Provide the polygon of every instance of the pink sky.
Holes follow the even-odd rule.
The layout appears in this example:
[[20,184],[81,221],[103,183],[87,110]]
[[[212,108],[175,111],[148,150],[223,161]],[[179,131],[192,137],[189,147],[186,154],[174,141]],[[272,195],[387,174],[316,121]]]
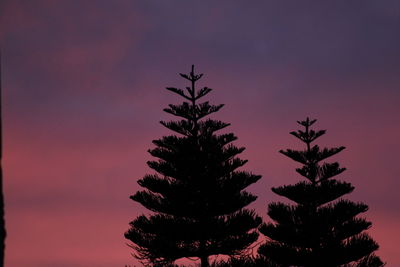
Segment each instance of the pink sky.
[[323,146],[347,146],[346,150],[334,158],[348,169],[340,178],[352,183],[356,189],[348,198],[368,204],[370,209],[365,215],[373,224],[369,232],[380,245],[379,256],[391,266],[400,266],[400,250],[397,245],[400,221],[398,190],[400,166],[397,162],[400,145],[399,89],[400,53],[400,7],[397,1],[351,3],[343,1],[322,4],[318,1],[290,2],[278,4],[273,1],[200,3],[176,1],[45,1],[4,0],[0,5],[0,41],[2,56],[4,155],[3,161],[6,209],[7,237],[6,266],[19,267],[29,266],[34,267],[122,266],[136,264],[122,234],[129,228],[128,223],[146,210],[128,198],[139,188],[136,181],[149,171],[145,163],[151,158],[146,151],[152,147],[151,141],[169,133],[157,121],[172,118],[161,110],[169,104],[181,101],[163,88],[167,86],[186,87],[185,81],[176,74],[189,71],[191,64],[206,75],[200,84],[214,89],[209,98],[211,102],[227,105],[212,117],[233,124],[226,130],[240,137],[236,144],[247,148],[241,157],[250,161],[243,169],[263,175],[262,180],[248,189],[259,197],[252,206],[267,220],[266,209],[268,202],[282,200],[271,192],[270,187],[297,182],[300,178],[294,171],[297,165],[277,152],[281,149],[299,147],[298,141],[287,133],[297,128],[295,121],[310,116],[318,119],[316,127],[329,130],[319,143]]

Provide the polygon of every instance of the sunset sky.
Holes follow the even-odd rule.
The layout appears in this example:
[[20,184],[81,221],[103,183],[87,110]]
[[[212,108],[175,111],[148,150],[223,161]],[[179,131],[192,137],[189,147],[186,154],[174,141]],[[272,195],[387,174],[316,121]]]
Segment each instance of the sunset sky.
[[150,171],[146,164],[151,158],[147,151],[152,146],[151,141],[169,133],[158,121],[174,119],[161,110],[171,103],[178,103],[182,100],[164,88],[168,86],[184,87],[188,85],[177,73],[189,71],[192,64],[204,75],[199,85],[215,89],[208,96],[209,102],[226,106],[212,117],[232,124],[224,132],[234,132],[239,138],[234,144],[247,147],[241,158],[250,160],[243,168],[264,177],[248,189],[259,197],[250,207],[256,209],[267,221],[266,208],[270,201],[285,200],[271,193],[270,187],[293,183],[301,179],[294,170],[298,165],[277,152],[281,149],[302,147],[288,132],[297,129],[296,121],[309,116],[317,119],[316,128],[329,130],[318,142],[321,146],[346,146],[345,150],[333,158],[349,170],[337,177],[352,183],[356,189],[348,198],[369,204],[370,210],[363,215],[374,224],[368,233],[381,245],[377,254],[392,267],[400,266],[400,163],[400,2],[396,0],[272,1],[98,0],[3,0],[0,4],[0,39],[2,62],[4,153],[3,163],[7,229],[6,267],[120,267],[137,264],[123,235],[135,217],[148,211],[128,198],[140,188],[136,182]]

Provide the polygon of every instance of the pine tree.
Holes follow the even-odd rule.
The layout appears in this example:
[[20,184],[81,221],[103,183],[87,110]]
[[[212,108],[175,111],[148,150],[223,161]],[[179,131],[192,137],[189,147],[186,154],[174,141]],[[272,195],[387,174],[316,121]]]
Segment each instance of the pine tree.
[[352,184],[332,178],[344,172],[346,168],[341,168],[337,162],[332,163],[322,162],[326,159],[342,151],[346,147],[328,148],[320,149],[319,145],[311,145],[316,139],[325,134],[325,130],[314,131],[309,128],[317,121],[308,119],[297,122],[306,129],[289,133],[301,140],[306,146],[306,150],[294,150],[290,149],[278,151],[286,156],[303,165],[295,171],[307,179],[293,185],[289,185],[272,188],[273,192],[292,201],[297,204],[286,204],[279,202],[268,204],[268,214],[275,223],[263,223],[259,229],[269,240],[259,248],[259,253],[284,266],[324,267],[343,266],[363,266],[367,267],[383,266],[381,260],[372,253],[378,249],[378,244],[364,231],[370,227],[371,223],[357,216],[367,211],[368,206],[361,202],[357,203],[342,198],[343,196],[352,192],[354,188]]
[[198,101],[213,90],[207,87],[197,90],[196,83],[204,74],[195,75],[193,65],[190,74],[179,74],[190,82],[191,86],[186,88],[186,92],[181,89],[168,87],[166,89],[186,99],[181,105],[170,105],[164,111],[182,119],[178,121],[160,121],[162,125],[178,134],[163,137],[152,142],[157,147],[149,150],[150,154],[157,159],[146,164],[157,173],[146,175],[137,182],[144,189],[130,197],[154,213],[150,216],[141,215],[130,223],[131,227],[124,236],[132,242],[131,246],[136,250],[135,257],[154,264],[166,264],[183,257],[198,257],[201,261],[201,266],[209,266],[208,257],[216,254],[238,255],[258,238],[257,228],[261,222],[261,218],[252,211],[244,208],[257,198],[243,189],[261,178],[261,176],[237,170],[247,162],[237,157],[245,148],[232,145],[237,138],[233,133],[215,134],[230,124],[204,117],[220,110],[224,105],[211,105],[208,101],[200,103]]

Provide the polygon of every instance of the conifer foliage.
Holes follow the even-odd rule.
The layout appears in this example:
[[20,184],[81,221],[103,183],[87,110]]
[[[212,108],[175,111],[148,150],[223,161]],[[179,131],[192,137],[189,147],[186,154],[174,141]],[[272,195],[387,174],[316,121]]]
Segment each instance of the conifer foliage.
[[163,137],[153,141],[155,148],[148,151],[156,160],[148,162],[148,166],[157,173],[145,175],[138,183],[144,189],[131,196],[131,199],[138,202],[154,213],[150,216],[141,215],[130,223],[131,228],[125,233],[125,237],[132,242],[131,246],[135,249],[135,256],[141,260],[163,265],[184,257],[200,257],[202,266],[209,266],[208,257],[216,254],[238,255],[258,238],[257,228],[261,222],[261,218],[245,207],[257,198],[243,189],[262,177],[239,169],[248,161],[236,157],[246,148],[236,147],[231,143],[238,138],[232,133],[216,134],[230,124],[205,117],[220,110],[224,105],[212,105],[207,101],[199,103],[199,100],[211,92],[211,88],[196,89],[196,83],[203,75],[195,75],[193,65],[190,74],[179,74],[191,84],[184,90],[170,87],[165,88],[185,99],[181,105],[171,105],[163,110],[182,119],[175,121],[160,121],[162,125],[178,134]]
[[381,260],[372,253],[378,249],[378,244],[363,231],[370,227],[371,223],[357,216],[367,211],[368,206],[363,203],[356,203],[342,198],[343,196],[352,192],[354,188],[351,184],[334,178],[346,169],[341,168],[337,162],[332,163],[322,162],[326,159],[342,151],[346,147],[328,148],[321,149],[318,145],[311,145],[316,139],[325,134],[325,130],[315,131],[309,128],[317,121],[308,119],[297,122],[306,129],[289,133],[306,144],[306,150],[281,150],[280,153],[303,165],[296,172],[307,179],[293,185],[289,185],[272,188],[273,192],[296,203],[292,205],[276,202],[268,205],[268,214],[274,222],[262,224],[259,229],[261,233],[268,237],[268,241],[259,248],[259,253],[274,261],[282,266],[326,267],[341,266],[383,266]]

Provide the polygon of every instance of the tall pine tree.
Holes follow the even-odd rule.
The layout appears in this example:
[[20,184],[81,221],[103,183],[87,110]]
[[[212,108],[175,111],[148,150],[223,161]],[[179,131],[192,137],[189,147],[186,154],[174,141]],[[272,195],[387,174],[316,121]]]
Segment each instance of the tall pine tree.
[[162,125],[178,134],[163,137],[153,141],[155,148],[148,150],[150,154],[157,159],[146,164],[157,173],[146,175],[137,182],[144,189],[130,197],[154,213],[150,216],[141,215],[130,223],[131,228],[124,235],[132,242],[131,246],[136,250],[135,257],[154,264],[165,264],[184,257],[198,257],[201,261],[201,266],[209,266],[208,256],[220,254],[238,255],[258,238],[258,234],[256,230],[262,220],[252,211],[244,208],[257,198],[243,189],[261,178],[261,176],[237,170],[248,161],[237,158],[237,155],[244,151],[243,147],[238,148],[231,143],[238,138],[232,133],[216,134],[230,124],[204,117],[220,110],[224,105],[212,105],[207,101],[199,103],[199,100],[211,92],[211,88],[196,89],[196,83],[203,75],[195,75],[193,65],[190,74],[179,74],[191,83],[185,90],[167,87],[166,89],[186,99],[181,105],[170,105],[164,111],[182,119],[177,121],[161,122]]
[[383,265],[382,261],[372,253],[378,249],[378,244],[369,237],[364,231],[372,225],[363,218],[356,216],[367,211],[368,206],[363,203],[356,203],[342,198],[343,196],[352,192],[354,188],[351,184],[334,178],[345,170],[336,162],[332,163],[322,162],[326,159],[342,151],[346,147],[328,148],[321,149],[318,145],[312,145],[313,141],[325,134],[325,130],[315,131],[309,128],[317,121],[308,119],[297,122],[306,129],[289,133],[301,140],[306,146],[305,150],[283,150],[279,152],[304,166],[295,170],[306,179],[293,185],[289,185],[272,188],[273,192],[296,203],[291,205],[278,202],[269,204],[268,209],[268,214],[274,222],[262,224],[259,230],[270,239],[259,248],[259,253],[284,266],[324,267],[343,266],[359,266],[370,267]]

